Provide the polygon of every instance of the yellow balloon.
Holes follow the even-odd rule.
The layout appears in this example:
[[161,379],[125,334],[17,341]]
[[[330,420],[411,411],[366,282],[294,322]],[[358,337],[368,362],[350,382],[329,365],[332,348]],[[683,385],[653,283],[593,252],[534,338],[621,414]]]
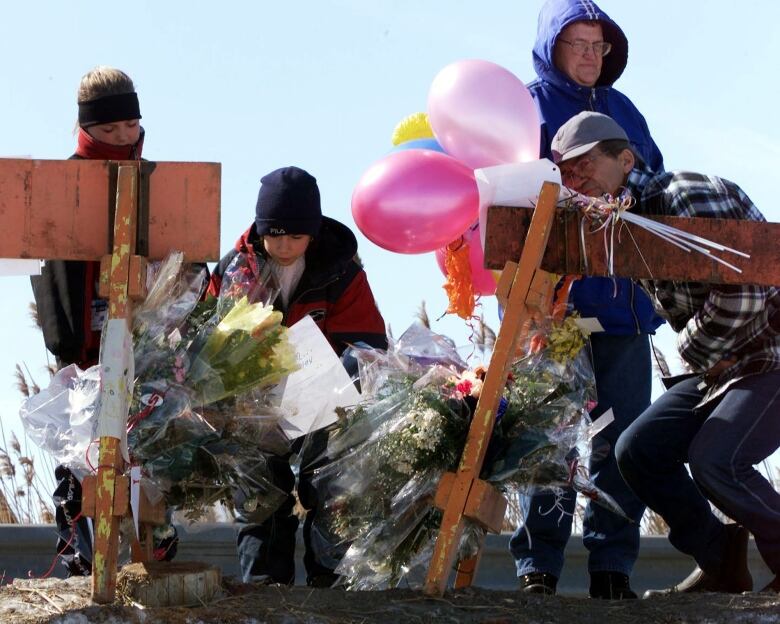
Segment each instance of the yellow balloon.
[[401,120],[395,127],[392,138],[392,145],[396,146],[402,143],[413,140],[429,138],[435,138],[428,119],[428,115],[423,112],[418,112],[410,115]]

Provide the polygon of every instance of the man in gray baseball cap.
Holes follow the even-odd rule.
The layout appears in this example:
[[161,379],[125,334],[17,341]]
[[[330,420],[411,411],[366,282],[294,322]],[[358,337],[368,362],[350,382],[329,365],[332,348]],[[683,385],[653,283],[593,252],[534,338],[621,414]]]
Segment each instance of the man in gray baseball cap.
[[635,167],[642,168],[643,164],[631,147],[625,131],[611,118],[604,114],[586,111],[575,116],[562,126],[554,137],[551,146],[554,161],[561,166],[562,181],[565,185],[585,195],[601,197],[605,194],[614,195],[617,189],[625,185],[627,176]]
[[[755,467],[780,447],[780,429],[777,425],[780,399],[780,288],[751,285],[726,285],[649,280],[643,283],[655,306],[678,334],[677,346],[683,360],[695,374],[676,384],[639,416],[620,436],[614,449],[621,474],[634,493],[669,524],[671,544],[697,561],[695,572],[675,587],[645,594],[705,591],[737,593],[753,589],[746,558],[748,531],[754,534],[758,550],[776,578],[764,589],[780,593],[780,494]],[[747,196],[735,183],[713,176],[677,171],[654,175],[643,170],[618,123],[603,114],[584,111],[561,126],[552,142],[552,152],[567,187],[590,196],[631,196],[635,203],[631,209],[641,214],[752,220],[766,220]],[[711,512],[710,502],[738,524],[724,524]]]

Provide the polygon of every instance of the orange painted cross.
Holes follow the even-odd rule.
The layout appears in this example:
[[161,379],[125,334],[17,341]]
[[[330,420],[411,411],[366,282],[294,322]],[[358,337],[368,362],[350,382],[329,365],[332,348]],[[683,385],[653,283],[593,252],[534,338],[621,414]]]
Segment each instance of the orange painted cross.
[[[126,426],[133,381],[133,355],[129,323],[133,302],[145,298],[146,259],[159,260],[174,250],[183,252],[188,262],[219,260],[220,164],[213,163],[120,162],[87,160],[48,161],[44,160],[0,159],[0,258],[33,258],[66,260],[101,261],[100,293],[109,299],[109,313],[101,350],[101,406],[98,419],[99,457],[97,475],[84,483],[83,512],[95,518],[91,596],[96,603],[113,602],[116,586],[119,522],[129,509],[129,480],[124,474],[127,460]],[[162,522],[159,510],[141,498],[140,521],[145,524],[141,542],[134,542],[134,559],[146,559],[151,551],[151,531],[148,525]]]

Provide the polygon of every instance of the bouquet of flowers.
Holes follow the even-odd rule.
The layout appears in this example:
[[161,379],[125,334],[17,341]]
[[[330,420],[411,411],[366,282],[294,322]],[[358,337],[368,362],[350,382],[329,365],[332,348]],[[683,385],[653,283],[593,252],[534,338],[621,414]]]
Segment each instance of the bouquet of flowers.
[[[450,342],[416,325],[385,353],[370,351],[358,353],[362,387],[372,393],[363,404],[343,415],[327,446],[330,462],[315,473],[320,502],[314,525],[345,552],[336,570],[350,589],[374,589],[393,586],[418,563],[427,561],[441,521],[441,513],[432,503],[442,473],[457,468],[485,374],[484,368],[466,369]],[[598,498],[602,493],[591,484],[579,460],[587,454],[588,410],[595,402],[593,375],[584,339],[572,321],[548,327],[546,342],[536,341],[535,351],[515,362],[500,407],[481,476],[506,492],[531,486],[557,488],[573,486]],[[461,559],[472,554],[480,528],[468,523],[458,554]],[[610,506],[610,498],[604,494],[603,503]]]
[[184,265],[175,261],[161,270],[157,282],[167,285],[169,297],[155,296],[156,307],[145,312],[142,324],[135,324],[135,361],[155,361],[158,365],[145,368],[137,380],[128,425],[131,455],[161,487],[172,506],[186,509],[192,516],[219,499],[229,505],[241,504],[240,512],[261,522],[283,502],[287,496],[271,484],[266,464],[266,454],[287,452],[289,445],[279,426],[280,411],[268,403],[266,390],[297,368],[293,350],[287,339],[281,313],[274,311],[268,300],[250,302],[249,296],[265,295],[272,298],[277,291],[273,286],[265,287],[251,279],[248,256],[239,253],[225,272],[219,297],[204,302],[197,300],[186,316],[170,317],[166,310],[186,308],[170,301],[181,300]]
[[525,492],[532,488],[546,488],[562,496],[562,488],[570,487],[611,511],[628,519],[617,502],[590,480],[586,462],[591,455],[591,439],[611,421],[592,422],[589,413],[596,405],[595,381],[591,361],[590,350],[576,321],[576,314],[562,320],[546,319],[542,331],[532,338],[528,355],[515,362],[511,369],[512,382],[507,389],[508,407],[503,417],[496,425],[483,476],[506,492]]
[[234,396],[256,387],[273,385],[296,368],[295,357],[285,339],[286,328],[281,325],[282,313],[274,310],[270,305],[251,304],[245,295],[232,306],[227,313],[208,334],[194,341],[188,352],[191,364],[184,380],[202,405],[209,404],[225,398]]
[[[135,361],[140,364],[136,372],[139,381],[172,380],[187,387],[199,405],[209,405],[227,397],[234,397],[251,389],[273,385],[296,368],[294,353],[286,339],[286,328],[281,326],[282,314],[273,310],[270,299],[249,299],[259,295],[274,297],[279,290],[273,285],[266,287],[251,280],[247,254],[238,254],[225,271],[219,297],[201,301],[204,274],[192,280],[190,265],[184,265],[181,254],[173,254],[163,263],[147,299],[134,316],[133,328]],[[269,272],[268,279],[276,284]]]
[[[274,295],[273,283],[263,287],[249,278],[247,257],[239,254],[226,272],[220,296],[203,302],[201,295],[205,286],[206,271],[184,263],[182,254],[174,253],[159,265],[146,301],[133,312],[133,342],[136,377],[128,420],[128,445],[132,463],[141,466],[145,474],[160,487],[169,505],[195,516],[218,499],[259,521],[271,514],[287,496],[272,485],[266,465],[266,454],[287,452],[289,444],[279,425],[280,410],[269,404],[267,389],[296,368],[294,353],[281,324],[281,314],[273,311],[269,300],[250,302],[248,295]],[[98,396],[94,392],[74,409],[73,393],[90,386],[68,380],[66,390],[57,389],[57,401],[32,401],[21,409],[27,429],[49,449],[93,448]],[[67,456],[77,465],[91,464],[86,457],[76,458],[71,451]],[[76,433],[80,439],[65,444]],[[90,376],[77,370],[75,377]]]
[[330,546],[331,552],[320,554],[331,560],[342,559],[337,569],[351,588],[364,589],[395,585],[435,536],[441,515],[433,506],[433,498],[442,472],[456,468],[468,431],[470,412],[465,402],[457,396],[450,380],[458,372],[453,364],[462,362],[451,343],[422,328],[414,327],[386,352],[367,350],[357,352],[364,394],[374,392],[372,399],[342,414],[331,435],[326,453],[330,461],[314,473],[320,503],[315,519],[315,530],[325,538],[319,542]]
[[[495,427],[488,460],[485,464],[483,477],[508,489],[513,487],[542,486],[551,487],[565,485],[570,481],[569,466],[567,459],[582,438],[583,430],[589,423],[588,411],[596,404],[595,384],[590,359],[590,354],[578,329],[569,323],[566,329],[559,326],[546,346],[519,359],[510,368],[511,380],[506,391],[507,408]],[[580,337],[573,349],[567,344],[572,340],[556,340],[556,334],[566,331]],[[554,348],[565,343],[564,354]]]

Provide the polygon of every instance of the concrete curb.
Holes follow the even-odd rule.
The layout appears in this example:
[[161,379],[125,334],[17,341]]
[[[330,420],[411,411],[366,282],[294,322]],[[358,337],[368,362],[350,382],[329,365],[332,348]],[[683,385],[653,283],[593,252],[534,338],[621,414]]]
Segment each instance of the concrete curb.
[[[28,578],[28,570],[35,575],[42,575],[51,566],[55,553],[56,533],[53,525],[0,525],[0,574],[4,573],[6,582],[11,578]],[[177,560],[203,561],[220,567],[225,575],[239,576],[235,542],[238,526],[229,524],[206,524],[179,527],[180,543]],[[639,594],[646,589],[666,587],[684,578],[694,567],[693,561],[673,548],[665,537],[642,537],[639,559],[632,575],[632,586]],[[511,590],[517,587],[514,563],[508,552],[509,534],[488,536],[475,584],[481,587],[499,590]],[[589,580],[587,570],[587,552],[584,548],[580,536],[573,536],[566,549],[566,564],[559,585],[559,593],[567,595],[587,595]],[[749,564],[754,577],[754,587],[759,590],[773,578],[762,560],[751,538],[749,554]],[[302,564],[298,563],[298,583],[302,584],[304,579]],[[57,564],[52,576],[63,577],[64,569]]]

